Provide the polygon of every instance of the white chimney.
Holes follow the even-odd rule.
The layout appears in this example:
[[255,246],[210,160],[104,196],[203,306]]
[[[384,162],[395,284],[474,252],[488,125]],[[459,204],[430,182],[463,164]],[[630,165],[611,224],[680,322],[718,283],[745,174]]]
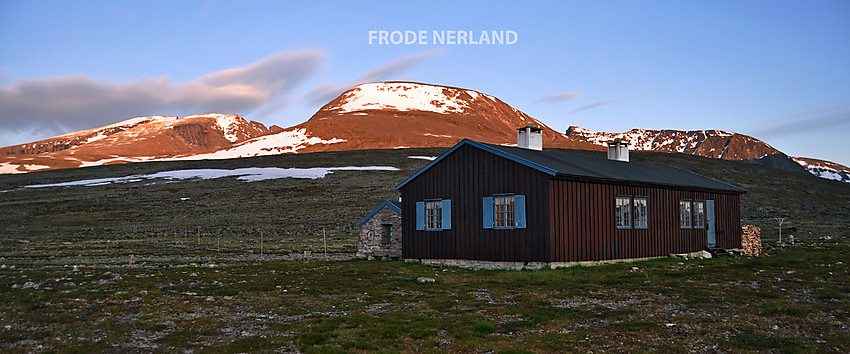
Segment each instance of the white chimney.
[[627,142],[623,141],[618,138],[611,142],[608,142],[608,159],[611,160],[629,162],[629,151]]
[[525,126],[517,129],[517,147],[522,148],[533,150],[542,151],[543,149],[542,133],[542,129],[532,126],[534,125],[530,123]]

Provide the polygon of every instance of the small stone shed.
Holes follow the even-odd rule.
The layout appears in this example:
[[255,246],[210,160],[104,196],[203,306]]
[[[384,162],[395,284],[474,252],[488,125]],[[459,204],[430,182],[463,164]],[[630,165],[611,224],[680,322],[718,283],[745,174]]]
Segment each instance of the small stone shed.
[[357,257],[363,259],[400,259],[402,252],[402,243],[401,208],[400,203],[392,201],[386,200],[359,222],[356,225],[360,230],[358,241]]

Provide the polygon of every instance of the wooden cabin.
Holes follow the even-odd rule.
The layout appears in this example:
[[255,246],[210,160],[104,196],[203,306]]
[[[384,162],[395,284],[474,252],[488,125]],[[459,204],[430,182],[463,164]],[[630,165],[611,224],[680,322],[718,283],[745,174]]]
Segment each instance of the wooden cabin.
[[518,128],[518,147],[488,144],[466,139],[460,142],[397,186],[402,196],[402,258],[418,260],[475,260],[479,261],[563,263],[644,258],[699,251],[710,247],[741,248],[740,197],[744,189],[675,167],[629,162],[626,143],[616,141],[609,146],[609,160],[541,149],[542,140],[527,134],[541,134],[532,127]]

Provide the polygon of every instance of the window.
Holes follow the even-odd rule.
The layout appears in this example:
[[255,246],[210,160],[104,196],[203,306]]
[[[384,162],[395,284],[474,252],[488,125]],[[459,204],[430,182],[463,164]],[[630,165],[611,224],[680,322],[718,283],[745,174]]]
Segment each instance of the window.
[[691,200],[686,200],[684,199],[679,201],[680,211],[680,228],[691,228],[692,226],[691,220],[692,214],[691,204]]
[[437,231],[451,229],[451,200],[445,199],[441,200],[429,200],[416,203],[416,229],[418,230]]
[[383,243],[388,244],[392,243],[392,224],[382,224],[383,234],[384,238]]
[[695,200],[693,203],[693,228],[705,228],[705,201],[699,200]]
[[505,229],[526,228],[525,199],[525,195],[495,195],[495,196],[483,198],[483,227],[486,229]]
[[637,229],[644,229],[648,228],[648,197],[634,197],[634,227]]
[[493,196],[494,208],[494,227],[498,228],[515,227],[515,197],[511,195],[511,196]]
[[631,196],[616,196],[616,205],[615,209],[616,217],[616,224],[617,228],[631,228]]
[[435,230],[442,229],[442,201],[426,201],[426,230]]

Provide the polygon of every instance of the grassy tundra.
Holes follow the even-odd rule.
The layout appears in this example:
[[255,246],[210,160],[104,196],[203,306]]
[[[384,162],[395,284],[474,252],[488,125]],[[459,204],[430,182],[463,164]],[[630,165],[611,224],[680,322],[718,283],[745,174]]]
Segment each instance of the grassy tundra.
[[[667,154],[633,153],[633,161],[671,164],[747,188],[742,200],[744,218],[787,217],[782,235],[795,234],[796,245],[766,245],[767,256],[697,260],[661,259],[629,264],[536,271],[479,271],[433,268],[404,262],[322,261],[322,230],[333,258],[346,258],[356,250],[356,231],[352,225],[384,199],[398,198],[392,187],[428,162],[407,156],[437,156],[441,148],[324,153],[219,161],[142,163],[0,177],[0,214],[0,351],[296,351],[345,352],[366,350],[539,352],[562,351],[849,351],[850,256],[850,185],[743,163]],[[151,180],[96,186],[25,188],[21,186],[199,168],[284,167],[339,167],[343,166],[395,166],[400,171],[337,171],[318,179],[283,179],[249,182],[228,178],[174,181]],[[763,222],[763,238],[777,238],[776,223]],[[434,283],[417,283],[419,277],[434,278]],[[313,252],[312,258],[297,257],[305,251]]]

